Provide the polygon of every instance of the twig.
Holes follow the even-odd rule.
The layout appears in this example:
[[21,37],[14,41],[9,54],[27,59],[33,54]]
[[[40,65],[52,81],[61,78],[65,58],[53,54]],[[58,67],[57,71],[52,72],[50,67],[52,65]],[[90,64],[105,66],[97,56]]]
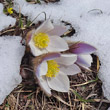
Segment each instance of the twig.
[[[18,110],[18,108],[17,108],[19,104],[19,101],[20,91],[17,96],[17,100],[15,110]],[[21,91],[23,88],[20,89],[20,90]]]
[[45,21],[46,19],[46,13],[44,12],[42,12],[40,13],[34,18],[29,26],[31,26],[38,16],[42,14],[43,13],[45,16]]
[[59,97],[60,96],[53,95],[53,97],[54,97],[59,101],[63,103],[68,106],[72,107],[74,105],[69,104]]
[[31,100],[27,100],[27,102],[25,106],[24,110],[26,110]]

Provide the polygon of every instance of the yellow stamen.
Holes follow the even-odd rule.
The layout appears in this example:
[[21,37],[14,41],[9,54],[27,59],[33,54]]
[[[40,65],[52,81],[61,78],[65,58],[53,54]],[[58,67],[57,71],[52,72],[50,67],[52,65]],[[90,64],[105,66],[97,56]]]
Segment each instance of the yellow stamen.
[[46,76],[49,77],[55,77],[58,73],[60,71],[59,66],[56,61],[52,60],[48,60],[50,61],[47,61],[48,66],[48,70]]
[[35,46],[37,46],[39,48],[46,48],[48,45],[50,41],[50,40],[47,34],[45,33],[37,33],[39,34],[35,34],[33,38],[33,40],[35,44]]
[[10,14],[13,14],[13,10],[12,12],[13,8],[7,8],[7,12]]

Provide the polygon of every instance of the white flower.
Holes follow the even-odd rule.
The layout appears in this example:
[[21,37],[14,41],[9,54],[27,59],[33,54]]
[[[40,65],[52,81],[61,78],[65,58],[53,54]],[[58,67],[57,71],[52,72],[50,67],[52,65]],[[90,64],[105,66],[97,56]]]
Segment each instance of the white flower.
[[96,52],[97,49],[93,46],[89,44],[82,42],[75,42],[77,43],[72,43],[69,47],[69,52],[77,55],[77,59],[76,64],[83,68],[86,68],[84,69],[90,70],[89,67],[91,67],[91,63],[93,62],[93,59],[91,55],[92,53]]
[[81,72],[80,68],[76,65],[74,63],[77,59],[77,55],[71,54],[67,54],[53,53],[52,53],[44,55],[40,60],[38,57],[34,59],[34,68],[35,74],[38,80],[41,87],[44,91],[46,94],[51,95],[51,89],[61,92],[68,92],[70,87],[69,78],[68,79],[67,75],[73,75]]
[[30,31],[27,35],[26,38],[27,40],[26,41],[30,48],[32,53],[34,56],[38,56],[45,53],[52,52],[59,52],[64,51],[68,49],[68,45],[65,40],[60,37],[59,36],[63,34],[66,30],[65,27],[60,26],[56,25],[58,26],[53,26],[53,25],[49,19],[47,20],[40,25],[42,26],[40,26],[35,30]]

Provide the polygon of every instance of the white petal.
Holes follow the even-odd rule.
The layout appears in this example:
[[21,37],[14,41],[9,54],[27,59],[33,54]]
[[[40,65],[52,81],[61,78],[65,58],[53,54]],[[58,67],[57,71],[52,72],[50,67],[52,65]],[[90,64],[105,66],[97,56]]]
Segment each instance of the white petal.
[[75,64],[73,64],[69,66],[62,66],[64,65],[60,66],[60,71],[61,71],[67,75],[73,75],[77,74],[81,72],[80,68]]
[[46,75],[48,69],[47,62],[45,61],[40,64],[39,76]]
[[66,27],[58,25],[54,25],[54,29],[48,32],[48,34],[52,36],[53,35],[61,36],[62,35],[67,31],[66,28]]
[[42,49],[42,50],[36,47],[34,44],[33,40],[31,39],[28,45],[30,46],[31,51],[34,56],[38,56],[42,54],[47,53],[47,50],[46,49]]
[[49,39],[50,37],[50,42],[47,48],[46,49],[50,52],[57,52],[64,51],[69,49],[68,45],[64,39],[58,36],[50,36]]
[[57,60],[57,63],[65,65],[71,65],[76,62],[77,58],[77,55],[73,54],[61,54],[61,57],[55,59],[56,62]]
[[92,62],[92,58],[91,55],[78,55],[78,59],[76,63],[81,66],[88,67],[90,67]]
[[65,73],[59,72],[57,76],[53,78],[47,78],[48,84],[51,89],[61,92],[68,92],[70,87],[69,78],[68,79],[67,75],[63,74]]
[[41,33],[39,32],[43,33],[47,33],[47,32],[52,30],[53,28],[54,30],[54,27],[50,20],[49,19],[45,21],[41,24],[42,25],[38,27],[35,33]]
[[51,94],[51,90],[47,82],[47,80],[45,76],[40,77],[38,78],[39,84],[45,93],[50,96]]

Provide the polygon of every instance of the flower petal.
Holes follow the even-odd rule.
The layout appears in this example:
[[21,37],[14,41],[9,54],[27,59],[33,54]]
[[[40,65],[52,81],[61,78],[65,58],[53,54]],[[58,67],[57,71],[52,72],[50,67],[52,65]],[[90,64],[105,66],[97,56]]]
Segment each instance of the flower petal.
[[73,43],[75,44],[71,45],[69,51],[75,54],[90,54],[96,51],[97,49],[89,44],[81,42],[77,42],[79,43]]
[[92,58],[91,55],[78,55],[78,58],[76,62],[77,64],[83,67],[90,67],[92,62]]
[[61,36],[62,35],[67,31],[65,27],[64,26],[56,25],[55,25],[53,30],[49,31],[48,33],[50,36],[55,35]]
[[68,45],[64,39],[58,36],[50,36],[49,39],[50,37],[50,42],[47,48],[46,49],[50,52],[58,52],[68,50]]
[[52,60],[57,58],[61,56],[61,54],[59,53],[48,53],[47,55],[46,53],[42,59],[42,61]]
[[34,71],[37,77],[39,77],[46,74],[47,72],[48,67],[47,66],[47,60],[52,60],[58,57],[60,57],[60,53],[48,53],[50,54],[45,54],[37,57],[33,59],[33,61]]
[[38,56],[42,54],[47,53],[47,50],[45,49],[40,50],[40,49],[35,46],[33,41],[31,40],[33,39],[31,39],[28,45],[30,46],[31,51],[34,56]]
[[54,59],[58,62],[57,63],[65,65],[71,65],[76,62],[77,58],[77,55],[73,54],[61,54],[61,57]]
[[32,30],[28,32],[26,36],[26,44],[28,44],[31,39],[33,34],[35,31],[36,30]]
[[36,33],[47,33],[47,32],[52,30],[53,28],[54,30],[54,27],[50,20],[48,19],[42,23],[37,29],[35,32]]
[[68,92],[70,87],[69,78],[66,76],[68,75],[66,75],[60,71],[56,77],[52,78],[47,78],[48,84],[51,89],[61,92]]
[[41,76],[43,77],[38,77],[38,81],[40,86],[45,93],[49,96],[51,96],[51,90],[47,82],[47,80],[45,76]]
[[60,66],[60,71],[61,71],[67,75],[73,75],[77,74],[81,72],[80,68],[75,64],[73,64],[69,66],[62,66],[64,65]]
[[48,70],[47,62],[45,61],[41,63],[40,66],[39,72],[39,76],[46,75],[46,74]]

